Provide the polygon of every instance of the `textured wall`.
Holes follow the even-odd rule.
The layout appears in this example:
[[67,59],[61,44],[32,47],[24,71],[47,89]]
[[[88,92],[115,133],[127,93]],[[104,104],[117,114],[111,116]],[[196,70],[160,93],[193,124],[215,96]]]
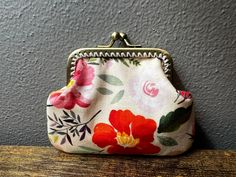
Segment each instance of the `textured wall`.
[[73,50],[80,47],[91,47],[108,42],[108,35],[114,31],[125,31],[134,43],[139,43],[146,47],[158,47],[163,48],[170,52],[174,59],[177,83],[181,82],[184,87],[192,92],[195,98],[196,113],[198,125],[198,133],[196,145],[201,147],[227,149],[236,149],[236,64],[235,60],[236,54],[236,0],[209,1],[201,0],[202,1],[191,0],[187,1],[145,0],[120,1],[116,0],[67,1],[28,1],[24,0],[14,1],[1,0],[0,7],[0,110],[0,144],[41,145],[49,145],[46,130],[45,104],[49,92],[64,86],[66,73],[66,59]]

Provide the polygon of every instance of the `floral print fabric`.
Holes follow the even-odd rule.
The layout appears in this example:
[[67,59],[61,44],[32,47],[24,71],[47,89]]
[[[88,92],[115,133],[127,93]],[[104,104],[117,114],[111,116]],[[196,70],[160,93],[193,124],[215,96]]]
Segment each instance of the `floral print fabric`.
[[152,119],[147,119],[140,115],[135,116],[131,111],[127,110],[123,111],[121,110],[115,111],[117,110],[112,110],[110,114],[109,119],[111,125],[103,123],[97,124],[94,129],[94,134],[92,140],[99,147],[103,148],[108,146],[108,153],[123,154],[152,154],[160,152],[160,148],[151,144],[154,140],[154,133],[157,127],[156,122]]
[[192,112],[192,97],[191,92],[176,90],[172,85],[163,72],[161,60],[155,58],[151,59],[139,58],[121,58],[117,59],[97,58],[82,58],[77,60],[75,71],[68,85],[59,90],[52,92],[49,96],[47,102],[48,130],[49,138],[52,144],[57,148],[66,152],[75,153],[135,154],[170,155],[175,155],[185,151],[192,145],[194,134],[194,116]]
[[85,108],[89,106],[91,101],[90,99],[86,98],[86,92],[88,92],[93,80],[94,76],[94,71],[93,67],[87,65],[87,63],[82,59],[77,63],[74,75],[68,85],[64,88],[60,90],[56,91],[51,94],[49,98],[52,105],[58,108],[72,109],[76,104],[80,106],[81,107]]

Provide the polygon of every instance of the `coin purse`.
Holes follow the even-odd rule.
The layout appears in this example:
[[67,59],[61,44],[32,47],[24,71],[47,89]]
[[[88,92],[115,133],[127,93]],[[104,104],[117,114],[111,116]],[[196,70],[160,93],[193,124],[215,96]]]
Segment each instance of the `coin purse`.
[[[48,134],[50,141],[56,148],[69,153],[121,154],[129,155],[134,154],[166,156],[182,154],[192,146],[195,128],[194,125],[195,120],[193,109],[193,101],[190,92],[178,90],[172,85],[172,69],[173,65],[171,57],[167,51],[157,48],[143,48],[137,45],[131,45],[126,34],[116,32],[112,34],[110,44],[106,46],[99,46],[96,48],[84,48],[78,49],[71,53],[68,59],[67,70],[67,85],[61,89],[51,92],[47,100],[47,116]],[[116,48],[112,47],[116,40],[119,40],[126,45],[122,48]]]

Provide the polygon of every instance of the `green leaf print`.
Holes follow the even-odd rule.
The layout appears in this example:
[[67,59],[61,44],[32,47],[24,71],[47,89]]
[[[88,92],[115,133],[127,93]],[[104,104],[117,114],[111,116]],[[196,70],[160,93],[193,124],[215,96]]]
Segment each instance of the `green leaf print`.
[[162,136],[157,136],[159,140],[160,143],[165,146],[173,146],[178,145],[177,141],[170,137]]
[[123,85],[122,81],[118,78],[116,76],[105,74],[101,74],[97,76],[99,77],[99,78],[108,83],[112,85],[120,86]]
[[119,100],[123,97],[124,93],[124,90],[120,90],[114,97],[112,100],[111,104],[113,104],[119,101],[121,101]]
[[110,95],[114,92],[108,89],[103,87],[99,87],[98,89],[97,87],[97,91],[103,95]]
[[182,108],[184,107],[179,108],[172,112],[170,112],[166,115],[165,116],[163,115],[160,120],[158,129],[158,133],[168,132],[172,132],[178,130],[180,126],[184,123],[189,120],[191,114],[192,106],[192,105],[187,108]]

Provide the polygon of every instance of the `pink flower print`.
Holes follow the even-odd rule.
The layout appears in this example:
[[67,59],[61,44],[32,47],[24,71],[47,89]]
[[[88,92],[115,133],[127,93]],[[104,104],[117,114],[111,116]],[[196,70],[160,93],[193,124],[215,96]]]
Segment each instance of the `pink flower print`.
[[84,86],[91,85],[94,77],[94,68],[90,66],[88,66],[88,64],[83,60],[85,59],[81,59],[77,61],[75,72],[72,78],[75,80],[76,80],[76,85],[80,86]]
[[140,109],[148,113],[153,113],[158,111],[158,107],[160,109],[167,104],[168,101],[170,96],[165,90],[166,90],[166,84],[169,84],[167,83],[162,81],[158,81],[155,76],[154,77],[152,73],[146,72],[147,73],[144,72],[141,77],[139,77],[135,76],[130,79],[129,84],[129,91],[130,97],[133,101],[138,107]]
[[62,89],[51,93],[49,99],[50,103],[54,106],[58,108],[72,109],[76,105],[85,108],[89,106],[92,100],[88,97],[91,97],[91,94],[92,82],[94,78],[94,70],[95,69],[90,66],[88,66],[86,62],[82,59],[80,59],[77,63],[74,75],[67,86],[63,88]]
[[143,86],[143,90],[146,95],[148,95],[152,97],[156,97],[158,95],[159,89],[157,87],[156,83],[155,83],[151,81],[146,81]]

